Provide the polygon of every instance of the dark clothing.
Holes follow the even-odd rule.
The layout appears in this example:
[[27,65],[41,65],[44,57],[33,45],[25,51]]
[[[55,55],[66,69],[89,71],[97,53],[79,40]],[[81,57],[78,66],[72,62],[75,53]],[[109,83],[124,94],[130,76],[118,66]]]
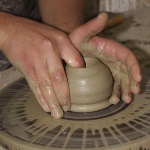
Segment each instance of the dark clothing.
[[24,17],[29,18],[33,20],[40,21],[40,14],[39,12],[37,0],[0,0],[0,11],[6,12],[14,15]]

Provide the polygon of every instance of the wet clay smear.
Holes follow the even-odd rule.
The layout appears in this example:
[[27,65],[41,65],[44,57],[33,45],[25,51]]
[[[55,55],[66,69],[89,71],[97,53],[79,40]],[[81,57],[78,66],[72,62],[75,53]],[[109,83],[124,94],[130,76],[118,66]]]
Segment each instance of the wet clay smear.
[[[79,116],[78,113],[74,113],[68,112],[64,118],[57,120],[53,119],[49,113],[44,112],[37,102],[34,96],[24,78],[18,80],[0,90],[0,144],[5,148],[9,150],[76,150],[144,150],[150,150],[150,71],[143,74],[143,79],[141,86],[141,94],[137,95],[133,97],[133,102],[127,106],[123,103],[119,104],[114,107],[112,106],[105,109],[104,113],[94,112],[83,115],[83,120],[82,118],[78,119]],[[92,118],[98,113],[99,113],[99,117]],[[90,116],[88,120],[88,118],[88,114]],[[84,119],[86,115],[87,119]]]

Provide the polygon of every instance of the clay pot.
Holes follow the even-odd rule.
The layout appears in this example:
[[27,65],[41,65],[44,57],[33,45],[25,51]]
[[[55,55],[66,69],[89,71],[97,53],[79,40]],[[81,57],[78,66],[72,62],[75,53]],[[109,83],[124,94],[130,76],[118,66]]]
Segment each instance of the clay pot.
[[69,85],[70,89],[71,103],[71,111],[78,112],[91,112],[100,110],[105,108],[112,104],[109,103],[109,98],[112,92],[113,80],[112,76],[107,66],[105,65],[97,59],[95,58],[86,57],[85,59],[86,67],[84,68],[75,68],[68,65],[66,67],[66,71]]

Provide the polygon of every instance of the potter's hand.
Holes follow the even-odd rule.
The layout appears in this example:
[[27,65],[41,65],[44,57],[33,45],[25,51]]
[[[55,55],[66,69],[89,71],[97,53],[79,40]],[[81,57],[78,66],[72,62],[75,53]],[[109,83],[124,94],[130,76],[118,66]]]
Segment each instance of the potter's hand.
[[83,65],[82,58],[76,49],[72,44],[69,38],[62,32],[53,28],[30,20],[2,13],[0,13],[1,17],[0,26],[4,29],[0,34],[0,48],[15,67],[21,71],[24,75],[30,87],[34,93],[40,104],[44,110],[51,113],[53,117],[57,119],[62,117],[63,113],[62,109],[65,111],[69,110],[70,106],[69,95],[69,89],[61,59],[63,59],[72,66],[76,67],[80,67]]
[[85,56],[90,56],[95,57],[99,59],[105,64],[109,67],[114,78],[114,83],[113,90],[112,94],[110,98],[110,103],[115,104],[119,102],[120,94],[120,87],[122,91],[122,98],[126,103],[130,103],[131,101],[131,91],[135,94],[139,93],[140,89],[140,83],[142,76],[141,78],[140,68],[136,58],[130,50],[116,42],[110,39],[102,38],[103,37],[94,36],[98,33],[101,32],[105,25],[107,21],[107,14],[105,13],[101,13],[98,17],[81,26],[77,28],[69,35],[71,40],[76,47]]

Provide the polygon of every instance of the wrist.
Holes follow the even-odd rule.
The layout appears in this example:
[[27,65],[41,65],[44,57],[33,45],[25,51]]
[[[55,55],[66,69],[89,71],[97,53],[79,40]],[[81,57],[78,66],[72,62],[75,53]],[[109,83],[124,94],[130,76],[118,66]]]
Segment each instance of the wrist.
[[11,33],[11,30],[13,26],[14,28],[14,23],[18,21],[15,21],[16,16],[14,16],[10,14],[4,12],[0,12],[0,50],[4,52],[5,48],[4,49],[5,45],[4,47],[6,41],[7,41],[8,38]]
[[2,51],[3,50],[3,46],[5,41],[7,37],[6,30],[7,20],[6,22],[7,18],[7,14],[2,12],[0,12],[0,50]]

